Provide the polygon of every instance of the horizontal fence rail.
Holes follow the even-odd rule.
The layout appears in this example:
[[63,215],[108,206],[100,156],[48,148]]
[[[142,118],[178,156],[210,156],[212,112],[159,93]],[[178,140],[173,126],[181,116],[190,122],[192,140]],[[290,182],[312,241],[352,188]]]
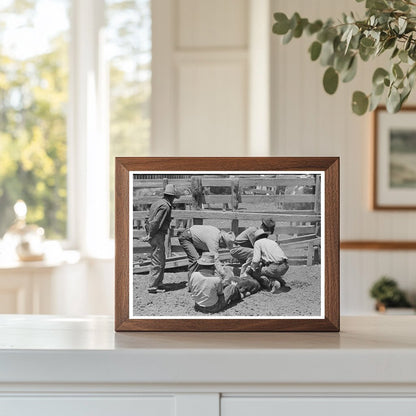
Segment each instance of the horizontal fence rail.
[[[272,218],[276,222],[320,222],[321,217],[320,214],[292,214],[287,210],[285,214],[250,212],[224,211],[202,210],[172,210],[172,219],[201,219],[234,220],[245,220],[260,221],[262,217]],[[148,211],[133,211],[133,219],[138,219],[143,220],[149,217]]]
[[[167,256],[167,269],[186,266],[188,261],[178,240],[178,233],[185,228],[208,221],[216,220],[229,223],[230,227],[222,226],[218,228],[232,230],[236,234],[242,231],[241,221],[254,222],[259,225],[263,217],[271,218],[276,222],[275,237],[288,255],[291,264],[312,264],[320,255],[320,247],[321,203],[320,199],[321,183],[321,175],[277,175],[273,177],[258,175],[216,177],[212,175],[202,176],[185,176],[169,174],[169,178],[158,175],[134,176],[133,185],[133,203],[134,207],[133,214],[133,225],[139,229],[133,229],[134,246],[133,250],[134,254],[150,253],[150,245],[139,240],[145,235],[144,224],[149,215],[148,209],[151,204],[160,199],[167,184],[174,184],[179,194],[173,203],[172,226],[166,240]],[[135,266],[135,272],[141,272],[149,267],[148,258],[144,263],[142,258]],[[270,212],[258,212],[258,207],[262,204],[268,204]],[[230,260],[229,250],[221,250],[221,258]],[[212,205],[221,205],[222,209],[213,209]]]

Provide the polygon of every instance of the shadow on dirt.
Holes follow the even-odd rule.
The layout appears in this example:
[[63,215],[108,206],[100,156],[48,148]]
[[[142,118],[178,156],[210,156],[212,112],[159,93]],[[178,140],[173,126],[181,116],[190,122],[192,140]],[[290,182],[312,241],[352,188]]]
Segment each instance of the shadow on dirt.
[[181,290],[186,288],[187,282],[185,281],[181,282],[175,283],[167,283],[163,285],[163,289],[164,288],[166,292],[171,292]]

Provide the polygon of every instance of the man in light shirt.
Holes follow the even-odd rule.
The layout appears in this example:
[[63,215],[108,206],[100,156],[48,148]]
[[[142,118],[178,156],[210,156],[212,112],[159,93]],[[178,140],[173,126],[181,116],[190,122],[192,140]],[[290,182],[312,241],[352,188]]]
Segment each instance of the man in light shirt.
[[188,259],[188,280],[197,266],[197,261],[200,257],[202,252],[212,252],[216,257],[217,270],[221,273],[221,266],[218,259],[218,253],[220,248],[227,248],[231,249],[235,238],[234,233],[221,230],[216,227],[209,225],[194,225],[182,233],[179,238],[179,242],[187,255]]
[[235,284],[232,283],[227,286],[224,285],[222,278],[215,273],[215,267],[216,257],[215,253],[203,253],[201,257],[197,261],[198,267],[192,274],[189,283],[192,297],[195,302],[195,309],[201,312],[208,313],[217,313],[233,303],[241,299],[240,292]]
[[[241,232],[235,239],[233,248],[230,250],[230,254],[242,264],[241,275],[244,275],[247,268],[250,264],[253,256],[255,237],[255,232],[259,229],[255,227],[249,227]],[[264,217],[260,226],[261,229],[273,235],[275,228],[275,222],[272,218]]]
[[247,271],[248,274],[251,275],[259,281],[263,288],[275,292],[280,288],[287,288],[286,283],[281,277],[289,270],[288,258],[280,247],[275,241],[268,239],[269,234],[263,230],[260,229],[255,232],[255,239],[253,256],[251,265]]

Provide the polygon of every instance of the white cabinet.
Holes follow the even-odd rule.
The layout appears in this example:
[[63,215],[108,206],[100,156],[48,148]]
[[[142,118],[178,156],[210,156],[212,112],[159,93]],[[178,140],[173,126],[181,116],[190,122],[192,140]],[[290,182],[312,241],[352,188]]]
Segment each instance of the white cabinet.
[[169,397],[107,397],[91,395],[87,397],[71,396],[59,396],[38,395],[41,397],[28,397],[0,398],[0,414],[10,416],[52,416],[56,415],[63,416],[132,416],[175,416],[175,400],[173,396]]
[[362,416],[390,416],[396,414],[402,416],[414,416],[416,413],[416,398],[358,398],[354,397],[346,398],[301,398],[303,397],[289,398],[259,397],[241,397],[237,398],[225,397],[221,401],[221,416],[251,416],[255,415],[268,416],[286,415],[287,416],[297,415],[302,416],[349,416],[353,415]]
[[75,318],[40,315],[0,316],[0,416],[119,416],[323,416],[392,416],[416,416],[416,316],[397,316],[345,317],[341,319],[341,333],[115,333],[113,320],[106,317],[81,317]]

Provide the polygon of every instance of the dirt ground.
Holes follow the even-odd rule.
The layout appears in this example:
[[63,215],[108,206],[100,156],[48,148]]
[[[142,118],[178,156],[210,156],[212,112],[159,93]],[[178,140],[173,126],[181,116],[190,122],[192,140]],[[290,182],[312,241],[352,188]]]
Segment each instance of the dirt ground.
[[[284,277],[291,291],[274,294],[262,291],[247,297],[221,312],[214,315],[217,316],[319,316],[321,305],[321,288],[320,265],[312,266],[291,266]],[[208,316],[194,309],[194,303],[186,287],[187,275],[185,271],[171,273],[165,273],[164,281],[167,291],[163,293],[151,294],[147,293],[148,281],[148,275],[135,275],[133,281],[134,288],[133,293],[134,298],[133,307],[134,316]]]

